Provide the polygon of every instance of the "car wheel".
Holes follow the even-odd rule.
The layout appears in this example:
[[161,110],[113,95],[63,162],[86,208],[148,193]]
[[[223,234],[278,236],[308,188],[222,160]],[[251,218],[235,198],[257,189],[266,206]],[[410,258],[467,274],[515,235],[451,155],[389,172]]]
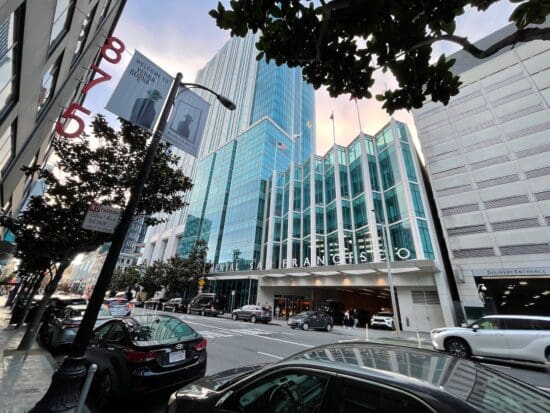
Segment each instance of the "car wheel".
[[445,342],[445,347],[450,354],[458,358],[466,358],[471,355],[471,351],[467,342],[460,338],[450,338]]
[[236,321],[238,319],[238,315],[235,313],[233,313],[231,318]]
[[250,318],[250,322],[252,323],[256,323],[257,319],[255,315],[252,315]]
[[100,376],[97,384],[96,401],[97,407],[102,411],[108,407],[113,405],[116,400],[117,396],[117,388],[116,378],[113,377],[109,371],[110,370],[104,370]]
[[326,326],[326,331],[329,332],[332,330],[332,326],[329,322]]
[[309,326],[310,327],[308,323],[306,321],[304,324],[303,322],[302,329],[302,330],[306,331],[309,330]]
[[205,316],[206,312],[205,314],[205,310],[202,310],[200,314],[201,316]]

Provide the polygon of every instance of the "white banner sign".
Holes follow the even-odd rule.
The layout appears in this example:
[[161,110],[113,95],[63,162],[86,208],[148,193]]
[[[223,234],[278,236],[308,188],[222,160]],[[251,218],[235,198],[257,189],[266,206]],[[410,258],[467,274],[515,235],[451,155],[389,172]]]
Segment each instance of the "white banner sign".
[[173,109],[162,137],[165,140],[176,147],[194,156],[197,156],[200,146],[209,109],[209,103],[199,96],[188,89],[182,89],[175,98]]
[[137,51],[135,51],[133,57],[122,76],[107,104],[106,109],[124,119],[151,132],[161,112],[164,103],[168,96],[173,79],[170,75]]
[[122,212],[119,209],[108,206],[101,205],[93,202],[89,207],[82,225],[82,228],[94,231],[109,233],[113,233],[119,221]]

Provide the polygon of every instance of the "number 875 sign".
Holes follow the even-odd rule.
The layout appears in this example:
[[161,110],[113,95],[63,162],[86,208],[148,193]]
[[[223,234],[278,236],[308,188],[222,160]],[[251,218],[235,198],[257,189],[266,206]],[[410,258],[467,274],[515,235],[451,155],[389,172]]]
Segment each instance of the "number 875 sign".
[[[86,115],[90,115],[91,111],[76,102],[72,102],[62,114],[56,124],[55,129],[59,135],[68,138],[74,138],[79,137],[84,130],[85,126],[85,120],[76,112],[80,112]],[[101,56],[107,61],[111,63],[116,64],[120,62],[122,58],[122,54],[125,50],[125,44],[119,39],[112,36],[107,39],[101,48]],[[82,89],[82,93],[86,94],[94,87],[103,82],[111,80],[112,76],[100,68],[95,64],[90,65],[91,70],[100,75],[96,78],[89,81]],[[75,125],[71,122],[66,122],[70,120],[76,122],[77,128],[73,131],[65,130],[68,125]]]

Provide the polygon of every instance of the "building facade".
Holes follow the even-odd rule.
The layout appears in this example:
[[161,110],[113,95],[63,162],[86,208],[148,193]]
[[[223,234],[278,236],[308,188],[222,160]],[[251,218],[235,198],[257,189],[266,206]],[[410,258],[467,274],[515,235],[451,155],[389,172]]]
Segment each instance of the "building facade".
[[[454,324],[453,306],[418,161],[410,135],[405,125],[393,120],[374,136],[360,135],[347,147],[335,145],[322,157],[311,155],[299,162],[286,160],[280,164],[286,151],[277,151],[277,166],[260,174],[265,153],[272,152],[279,138],[265,141],[256,138],[252,141],[238,140],[205,159],[203,181],[196,180],[201,198],[192,200],[191,209],[203,212],[188,222],[188,229],[211,244],[208,258],[214,265],[208,277],[211,290],[230,298],[227,303],[227,311],[248,303],[265,303],[279,309],[282,316],[313,308],[321,303],[332,302],[370,314],[391,308],[386,258],[389,254],[402,329],[426,331],[436,327]],[[224,201],[252,193],[256,194],[250,206],[242,204],[233,209],[237,224],[216,217],[230,214],[230,202]],[[251,179],[245,182],[246,191],[236,192],[242,188],[234,184],[235,173],[241,167]],[[255,156],[237,158],[240,145],[252,149]],[[182,254],[187,245],[182,242]]]
[[[197,89],[193,90],[210,103],[210,110],[206,123],[200,151],[197,158],[175,149],[181,158],[180,167],[192,180],[195,184],[197,171],[198,161],[208,156],[226,144],[232,141],[250,125],[251,113],[256,86],[258,68],[259,64],[256,60],[257,51],[254,45],[257,40],[257,36],[250,34],[244,38],[233,38],[227,42],[197,74],[195,82],[203,85],[232,100],[236,104],[236,108],[233,112],[228,110],[211,94]],[[186,207],[168,216],[164,216],[167,222],[148,228],[146,236],[141,261],[146,261],[150,263],[156,260],[165,260],[176,254],[181,243],[189,208]],[[185,194],[185,201],[190,202],[191,191]],[[263,84],[260,78],[259,84]]]
[[[534,41],[506,49],[487,59],[478,60],[461,51],[449,57],[457,60],[452,70],[460,76],[462,83],[459,94],[451,99],[448,105],[429,103],[413,113],[426,164],[460,296],[469,319],[474,319],[484,312],[550,314],[550,138],[550,44],[546,41]],[[479,41],[479,46],[483,48],[503,38],[515,30],[515,26],[508,26]]]
[[[88,68],[93,63],[99,64],[100,57],[98,45],[103,43],[113,30],[125,5],[125,0],[6,0],[0,6],[0,206],[6,213],[17,213],[36,186],[35,179],[24,175],[20,168],[37,164],[45,165],[49,155],[51,138],[54,133],[55,124],[61,113],[71,101],[82,101],[81,87],[94,75]],[[4,231],[2,240],[10,241],[10,235]]]

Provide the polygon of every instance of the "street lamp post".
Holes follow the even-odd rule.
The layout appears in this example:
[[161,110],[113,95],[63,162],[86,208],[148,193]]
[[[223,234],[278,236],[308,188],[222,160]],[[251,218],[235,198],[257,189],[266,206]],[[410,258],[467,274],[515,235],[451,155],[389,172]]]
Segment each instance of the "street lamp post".
[[[383,235],[384,247],[386,258],[386,268],[391,300],[394,317],[394,323],[396,334],[400,338],[400,332],[399,317],[396,298],[395,295],[394,285],[392,271],[391,272],[390,252],[388,246],[387,238],[389,235],[388,231],[384,229],[384,225],[382,222],[383,230]],[[375,217],[375,222],[378,223],[376,219],[375,210],[372,211]]]
[[202,85],[191,83],[181,83],[182,74],[178,73],[171,87],[169,94],[143,161],[142,165],[130,194],[129,200],[122,214],[121,219],[114,233],[109,250],[88,305],[69,354],[61,366],[54,374],[50,385],[46,393],[30,412],[36,413],[72,411],[77,405],[86,374],[87,367],[84,356],[89,341],[92,336],[95,323],[113,274],[119,254],[132,221],[152,165],[178,91],[182,87],[200,88],[214,94],[223,106],[231,110],[236,108],[235,104],[227,98]]

